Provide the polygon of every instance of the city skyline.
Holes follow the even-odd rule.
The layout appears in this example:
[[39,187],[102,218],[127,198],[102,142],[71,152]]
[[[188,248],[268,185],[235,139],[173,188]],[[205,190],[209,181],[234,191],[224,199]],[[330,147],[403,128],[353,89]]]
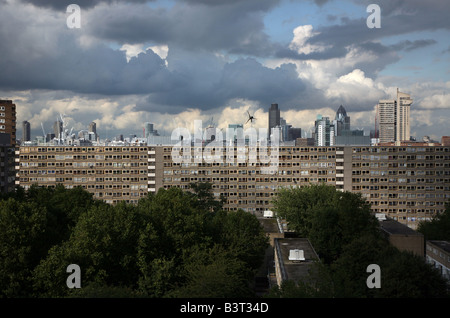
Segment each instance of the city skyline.
[[[448,43],[450,24],[446,16],[450,8],[450,3],[436,0],[424,3],[419,1],[294,1],[272,0],[210,1],[79,1],[81,21],[80,28],[69,28],[66,22],[71,13],[66,12],[69,1],[2,0],[0,4],[0,23],[3,48],[0,64],[3,74],[0,80],[0,98],[14,101],[17,106],[17,122],[30,121],[32,137],[41,134],[41,122],[49,132],[56,118],[63,113],[75,131],[85,129],[92,122],[96,122],[98,134],[102,137],[133,134],[140,135],[146,122],[152,123],[161,134],[170,132],[177,126],[188,127],[199,119],[206,123],[212,118],[222,129],[231,124],[246,123],[248,110],[256,119],[254,127],[267,127],[269,105],[276,103],[287,123],[309,134],[318,114],[333,118],[339,105],[343,105],[352,119],[352,128],[364,128],[366,135],[374,126],[376,106],[379,100],[392,98],[398,89],[410,95],[414,101],[411,107],[411,135],[421,140],[424,135],[437,140],[449,134],[447,122],[450,118],[450,48]],[[366,9],[373,2],[381,7],[381,28],[369,28],[366,21],[370,14]]]

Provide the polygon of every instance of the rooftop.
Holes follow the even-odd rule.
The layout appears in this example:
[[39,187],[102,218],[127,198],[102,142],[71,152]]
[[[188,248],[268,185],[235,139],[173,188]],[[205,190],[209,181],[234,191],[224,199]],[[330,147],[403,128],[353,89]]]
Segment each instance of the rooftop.
[[380,225],[381,229],[388,233],[392,235],[397,235],[416,236],[422,236],[424,235],[420,233],[415,231],[409,227],[399,222],[392,219],[386,219],[380,221]]
[[[278,256],[281,261],[280,267],[281,267],[283,279],[287,279],[297,281],[303,279],[308,276],[309,268],[314,262],[319,260],[319,258],[308,239],[304,238],[275,238],[275,245]],[[301,255],[305,260],[291,260],[289,256],[294,253],[290,252],[296,250],[304,251]]]
[[435,240],[428,240],[426,241],[436,246],[449,253],[450,253],[450,243],[449,241]]

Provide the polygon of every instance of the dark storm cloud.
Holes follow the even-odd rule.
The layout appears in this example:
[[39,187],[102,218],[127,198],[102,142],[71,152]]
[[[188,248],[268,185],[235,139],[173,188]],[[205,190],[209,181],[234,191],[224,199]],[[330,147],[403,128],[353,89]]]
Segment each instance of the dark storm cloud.
[[[175,67],[176,71],[172,72],[173,78],[171,90],[156,92],[150,95],[145,103],[137,104],[137,110],[145,110],[152,111],[161,110],[161,105],[165,105],[164,112],[175,113],[187,108],[197,108],[203,110],[222,107],[234,99],[251,100],[266,104],[270,101],[275,100],[281,103],[294,102],[304,92],[306,85],[299,79],[294,64],[286,64],[275,69],[267,68],[254,59],[248,58],[225,64],[211,56],[208,58],[205,53],[201,59],[189,59],[190,67],[181,68]],[[171,66],[171,58],[167,57]]]
[[[238,57],[235,61],[228,61],[215,53],[245,55],[256,57],[326,60],[346,56],[350,47],[357,48],[364,52],[374,53],[374,61],[356,66],[370,77],[388,64],[399,60],[395,50],[410,50],[434,44],[433,39],[405,41],[389,46],[379,43],[383,37],[415,31],[449,27],[445,7],[436,1],[425,2],[442,10],[433,16],[425,4],[420,4],[421,13],[414,11],[409,2],[391,1],[381,1],[382,13],[382,29],[367,29],[365,18],[341,20],[340,24],[314,28],[320,33],[308,39],[308,44],[323,46],[323,51],[306,54],[299,54],[278,43],[272,42],[264,31],[264,14],[280,2],[269,0],[211,0],[181,0],[169,8],[155,8],[145,5],[143,1],[116,1],[114,5],[109,6],[114,1],[75,1],[81,7],[96,8],[82,12],[82,28],[78,30],[67,30],[63,16],[60,28],[39,29],[27,28],[27,19],[0,13],[0,40],[2,44],[0,89],[39,89],[69,91],[85,94],[121,95],[142,94],[137,110],[177,112],[189,107],[205,110],[223,106],[232,99],[247,99],[267,104],[273,101],[288,105],[303,104],[305,108],[315,106],[319,100],[325,103],[325,98],[299,78],[294,65],[286,64],[274,69],[266,67],[255,59]],[[127,62],[123,51],[114,50],[106,45],[111,40],[119,45],[148,43],[169,45],[168,68],[164,60],[150,50]],[[42,1],[21,0],[42,7],[65,10],[67,3],[63,1]],[[79,43],[82,35],[95,42],[82,48]],[[55,39],[48,48],[43,42],[49,37]],[[315,1],[319,5],[326,5],[326,1]]]
[[156,0],[20,0],[21,2],[26,3],[30,3],[38,7],[51,8],[57,10],[65,10],[69,4],[76,4],[83,8],[91,8],[101,3],[110,3],[110,4],[122,2],[133,3],[143,3],[155,1]]
[[150,50],[127,63],[124,52],[114,50],[101,44],[85,49],[78,47],[74,38],[67,37],[58,39],[58,51],[39,55],[32,58],[27,58],[27,52],[22,52],[23,56],[17,56],[14,50],[3,49],[0,61],[0,68],[2,72],[0,79],[0,87],[7,89],[25,90],[32,89],[67,90],[80,93],[91,94],[95,93],[109,95],[134,94],[141,94],[164,90],[166,83],[170,81],[170,75],[162,59]]
[[114,6],[101,6],[94,11],[86,13],[87,24],[86,31],[89,35],[98,39],[130,44],[143,43],[153,43],[182,46],[190,50],[204,49],[209,50],[223,50],[235,54],[267,55],[272,52],[273,46],[264,30],[264,12],[270,4],[272,5],[278,1],[246,1],[229,3],[222,5],[189,5],[181,1],[169,9],[165,8],[154,8],[144,5],[127,6],[122,4]]

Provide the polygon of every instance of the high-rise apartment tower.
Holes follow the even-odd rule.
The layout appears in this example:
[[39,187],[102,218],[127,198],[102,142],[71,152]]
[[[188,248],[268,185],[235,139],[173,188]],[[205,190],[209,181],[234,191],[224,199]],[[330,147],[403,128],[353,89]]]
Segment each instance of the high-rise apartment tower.
[[397,95],[396,99],[384,100],[380,100],[378,106],[379,130],[380,133],[379,137],[381,143],[392,142],[398,142],[408,140],[410,139],[410,107],[413,101],[409,94],[402,93],[397,88]]
[[16,144],[16,105],[10,100],[0,100],[0,133],[6,133],[10,135],[11,146],[14,147]]

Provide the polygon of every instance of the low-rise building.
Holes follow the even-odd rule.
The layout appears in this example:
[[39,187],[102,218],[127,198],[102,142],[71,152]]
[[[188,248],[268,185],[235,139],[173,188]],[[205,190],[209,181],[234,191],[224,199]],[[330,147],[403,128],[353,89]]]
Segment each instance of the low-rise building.
[[397,221],[390,219],[380,219],[380,228],[383,232],[390,243],[401,251],[406,251],[411,252],[416,255],[421,257],[425,257],[425,242],[423,234],[420,233],[412,229],[406,225],[402,224]]
[[303,281],[308,278],[311,267],[314,263],[320,260],[312,245],[307,238],[274,238],[274,258],[276,279],[278,286],[281,286],[284,281],[289,280],[296,282]]
[[426,261],[431,264],[438,269],[442,276],[450,283],[450,242],[446,241],[438,240],[427,240],[426,245]]

